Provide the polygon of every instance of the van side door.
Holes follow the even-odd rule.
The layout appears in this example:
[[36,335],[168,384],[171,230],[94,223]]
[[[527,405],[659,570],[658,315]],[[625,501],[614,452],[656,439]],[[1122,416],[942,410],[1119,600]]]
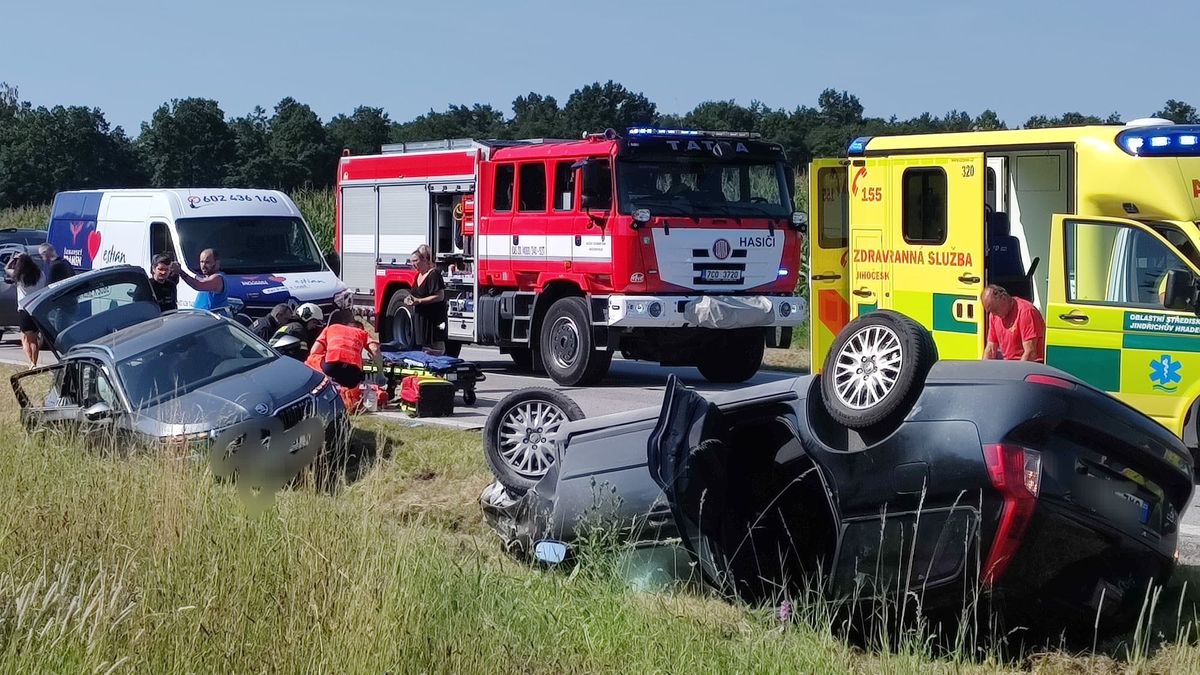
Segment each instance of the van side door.
[[848,168],[849,201],[848,252],[847,274],[849,293],[849,318],[852,319],[875,310],[891,308],[892,261],[881,254],[888,249],[892,234],[890,230],[891,216],[884,201],[888,194],[889,158],[855,158]]
[[850,284],[848,268],[849,199],[848,164],[847,160],[825,159],[812,161],[809,172],[810,228],[809,248],[810,338],[812,371],[818,372],[837,335],[849,320],[849,300]]
[[1200,319],[1194,313],[1167,309],[1162,295],[1166,273],[1174,268],[1200,276],[1200,270],[1177,248],[1149,225],[1126,219],[1085,216],[1055,215],[1053,220],[1047,317],[1046,363],[1070,373],[1104,391],[1109,392],[1183,436],[1182,424],[1191,405],[1200,395]]
[[892,246],[879,254],[892,263],[891,307],[912,318],[931,330],[942,359],[979,359],[983,352],[985,331],[984,314],[980,298],[984,287],[985,219],[984,181],[985,163],[982,153],[955,153],[943,155],[903,155],[890,157],[889,194],[884,195],[891,218]]

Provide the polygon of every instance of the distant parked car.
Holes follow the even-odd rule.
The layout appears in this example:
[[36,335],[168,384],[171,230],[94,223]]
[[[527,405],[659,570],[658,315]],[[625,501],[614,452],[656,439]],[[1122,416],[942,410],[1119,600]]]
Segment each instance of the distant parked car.
[[0,248],[9,244],[21,244],[27,246],[36,246],[47,241],[47,231],[42,229],[22,228],[4,228],[0,230]]
[[[10,381],[21,408],[21,419],[26,429],[61,428],[120,446],[176,442],[204,456],[223,432],[247,422],[262,422],[252,433],[284,434],[291,455],[319,457],[313,461],[341,461],[348,424],[343,403],[331,379],[293,359],[283,357],[238,322],[204,310],[160,311],[143,268],[121,264],[82,273],[30,295],[27,308],[59,363],[15,374]],[[324,448],[310,448],[310,441],[323,430]],[[273,452],[285,439],[273,438],[269,447]],[[267,443],[265,435],[252,441]]]

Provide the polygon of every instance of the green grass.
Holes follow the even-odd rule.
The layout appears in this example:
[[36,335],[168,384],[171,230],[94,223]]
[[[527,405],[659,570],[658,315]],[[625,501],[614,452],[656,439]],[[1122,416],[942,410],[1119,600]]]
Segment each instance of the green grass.
[[1200,650],[1147,639],[1148,648],[1088,659],[1052,652],[1014,665],[931,654],[925,642],[912,638],[891,651],[863,651],[836,639],[819,604],[800,606],[798,621],[782,625],[769,610],[740,606],[685,589],[652,593],[634,592],[607,558],[588,558],[571,574],[533,569],[508,559],[482,521],[477,498],[489,480],[476,433],[360,420],[361,433],[373,435],[384,455],[365,477],[332,497],[302,488],[281,494],[271,510],[250,515],[230,487],[215,484],[204,472],[163,455],[106,460],[59,439],[26,436],[18,431],[11,394],[3,396],[0,413],[9,441],[0,451],[0,613],[0,671],[7,672],[575,672],[733,672],[990,673],[1033,668],[1039,672],[1200,672]]

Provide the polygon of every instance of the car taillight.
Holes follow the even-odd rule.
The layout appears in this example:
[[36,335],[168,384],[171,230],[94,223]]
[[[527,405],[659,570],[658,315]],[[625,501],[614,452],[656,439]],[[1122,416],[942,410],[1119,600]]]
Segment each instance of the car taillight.
[[1014,444],[992,444],[984,446],[984,457],[991,482],[1003,498],[1003,507],[998,527],[984,569],[984,584],[991,586],[1001,577],[1017,551],[1021,539],[1031,520],[1040,489],[1041,471],[1041,458],[1038,452]]
[[1044,385],[1057,387],[1067,389],[1076,389],[1076,384],[1066,379],[1054,376],[1041,374],[1032,374],[1024,377],[1025,382]]

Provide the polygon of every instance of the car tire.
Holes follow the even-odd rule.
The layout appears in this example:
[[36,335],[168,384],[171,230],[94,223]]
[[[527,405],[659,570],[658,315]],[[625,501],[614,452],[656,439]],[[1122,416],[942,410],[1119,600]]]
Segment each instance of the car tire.
[[556,430],[565,422],[583,419],[585,415],[574,401],[557,391],[541,387],[531,387],[512,392],[498,403],[490,412],[485,422],[483,433],[486,459],[497,480],[514,496],[523,494],[543,477],[556,459],[557,451],[553,441],[547,441],[543,436]]
[[697,366],[700,372],[710,383],[740,383],[752,378],[761,367],[765,352],[765,338],[760,330],[754,329],[721,341],[720,348],[706,350],[701,356]]
[[827,355],[820,378],[823,403],[830,416],[841,425],[853,429],[865,429],[891,421],[906,414],[919,395],[929,370],[937,359],[937,350],[931,334],[922,326],[908,317],[890,310],[877,310],[851,321],[839,334]]
[[399,342],[403,346],[411,346],[413,339],[413,319],[411,309],[404,304],[404,300],[411,295],[409,289],[400,289],[395,291],[389,301],[385,319],[380,327],[384,333],[382,342]]
[[558,384],[564,386],[588,386],[596,383],[607,373],[613,352],[595,350],[586,299],[576,296],[559,298],[550,307],[542,321],[539,344],[541,360],[546,373]]

